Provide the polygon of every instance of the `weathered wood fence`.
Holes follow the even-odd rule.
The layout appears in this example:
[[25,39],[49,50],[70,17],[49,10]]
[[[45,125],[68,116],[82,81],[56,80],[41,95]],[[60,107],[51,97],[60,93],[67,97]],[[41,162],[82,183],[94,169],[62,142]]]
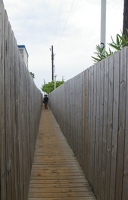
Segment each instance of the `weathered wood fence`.
[[2,0],[0,0],[0,200],[27,200],[29,183],[32,163],[36,138],[40,117],[42,97],[41,93],[36,87],[29,72],[28,71],[22,59],[18,49],[17,44],[6,13]]
[[89,68],[52,92],[49,96],[50,100],[50,106],[65,136],[85,173],[94,193],[98,200],[128,200],[128,49],[126,46],[122,51],[118,52],[104,60]]

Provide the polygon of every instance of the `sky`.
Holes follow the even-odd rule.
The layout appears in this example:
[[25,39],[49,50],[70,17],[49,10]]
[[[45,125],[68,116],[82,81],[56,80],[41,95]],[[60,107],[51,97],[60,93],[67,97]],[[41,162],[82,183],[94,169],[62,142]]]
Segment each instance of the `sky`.
[[[3,0],[5,8],[7,12],[9,20],[11,24],[18,45],[25,45],[29,55],[28,61],[28,65],[29,71],[34,73],[35,77],[34,81],[37,87],[41,89],[42,85],[51,81],[52,77],[51,51],[50,50],[53,44],[54,57],[54,61],[56,80],[61,81],[62,79],[66,81],[72,78],[94,64],[91,56],[94,56],[95,49],[96,45],[100,44],[101,13],[101,0],[32,0]],[[107,43],[111,42],[111,36],[115,39],[117,33],[121,33],[123,25],[123,0],[106,0],[106,50],[108,47]]]

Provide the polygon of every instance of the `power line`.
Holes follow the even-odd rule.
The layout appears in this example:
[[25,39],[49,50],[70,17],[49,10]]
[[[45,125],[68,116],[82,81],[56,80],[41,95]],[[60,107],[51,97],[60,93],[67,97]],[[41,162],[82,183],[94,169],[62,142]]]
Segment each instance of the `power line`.
[[63,0],[61,0],[61,2],[58,16],[56,27],[53,39],[53,45],[55,40],[56,35],[59,22],[61,12],[62,8]]
[[71,6],[68,16],[66,22],[64,26],[64,28],[59,41],[57,49],[58,49],[59,46],[65,31],[69,18],[69,17],[71,13],[72,8],[75,0],[73,0]]

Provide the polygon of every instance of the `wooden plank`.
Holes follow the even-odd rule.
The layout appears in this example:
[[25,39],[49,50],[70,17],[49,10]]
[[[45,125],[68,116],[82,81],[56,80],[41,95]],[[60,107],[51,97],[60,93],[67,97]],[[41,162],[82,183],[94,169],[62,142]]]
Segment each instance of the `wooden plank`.
[[109,199],[110,189],[110,184],[111,168],[111,146],[112,136],[113,120],[113,56],[111,56],[109,57],[109,61],[108,65],[109,63],[108,70],[109,70],[108,83],[109,84],[108,87],[108,113],[107,130],[107,139],[106,137],[107,141],[106,146],[107,150],[106,155],[106,174],[105,181],[106,179],[105,188],[105,195],[106,199]]
[[77,113],[77,109],[76,111],[78,100],[77,102],[77,98],[76,87],[77,87],[75,83],[76,79],[76,77],[73,81],[74,85],[74,138],[73,136],[74,140],[74,154],[77,155],[77,126],[76,128],[77,124],[77,120],[75,112],[76,113]]
[[14,138],[14,158],[15,164],[14,162],[15,167],[14,165],[15,173],[15,191],[17,199],[20,199],[20,194],[21,196],[19,185],[19,140],[18,136],[19,126],[20,121],[19,120],[19,97],[20,99],[19,94],[19,82],[20,84],[19,77],[19,66],[18,59],[19,55],[17,51],[17,44],[15,38],[14,40],[14,82],[15,88],[14,86],[15,106],[15,123],[14,127],[15,125]]
[[101,198],[105,199],[105,189],[106,173],[106,152],[107,136],[107,129],[108,113],[108,84],[109,82],[108,77],[109,79],[108,64],[109,58],[106,58],[105,60],[104,71],[103,76],[104,76],[102,80],[103,81],[102,85],[103,83],[103,127],[102,131],[103,129],[102,140],[102,173],[101,190]]
[[124,156],[124,152],[125,128],[125,120],[126,114],[125,116],[126,106],[126,58],[127,52],[125,47],[121,52],[120,69],[119,73],[120,75],[120,80],[119,85],[120,83],[119,94],[120,94],[119,99],[119,112],[118,133],[117,150],[117,163],[116,180],[116,195],[115,197],[117,200],[121,200],[122,198],[122,190],[123,184],[122,186],[123,180],[123,171],[124,161],[123,154]]
[[96,137],[97,137],[96,128],[96,124],[97,108],[97,65],[95,65],[94,68],[94,82],[93,80],[94,88],[94,114],[93,118],[94,116],[93,123],[94,128],[93,126],[94,138],[94,187],[93,185],[94,189],[94,194],[98,193],[97,192],[97,188],[96,190],[97,186],[97,177],[98,165],[97,152],[96,150],[98,146],[97,145],[96,140],[97,142]]
[[93,97],[92,95],[93,101],[93,105],[92,120],[93,120],[92,123],[92,135],[93,133],[92,137],[93,153],[92,151],[93,155],[92,168],[93,174],[92,172],[93,178],[93,184],[92,186],[94,192],[95,184],[95,173],[97,173],[97,168],[96,170],[97,166],[96,163],[97,159],[96,154],[96,110],[97,106],[96,101],[96,80],[97,82],[96,78],[97,79],[96,75],[97,77],[96,71],[96,67],[94,64],[93,69],[93,84],[92,82],[93,86]]
[[99,107],[100,103],[100,63],[97,63],[96,76],[97,76],[96,81],[96,133],[95,133],[96,135],[95,142],[96,140],[95,144],[96,142],[95,147],[95,166],[98,166],[95,169],[95,186],[94,191],[96,196],[99,197],[100,186],[99,171],[99,139],[100,123],[100,105]]
[[[76,197],[66,197],[64,198],[63,199],[65,200],[78,200],[78,197],[74,198]],[[93,200],[93,198],[91,197],[80,197],[80,200]],[[40,200],[51,200],[51,198],[40,198]],[[62,198],[52,198],[52,200],[62,200],[62,199]],[[31,200],[38,200],[38,198],[34,198]],[[27,199],[30,200],[30,199],[31,198]]]
[[10,108],[10,89],[11,91],[10,84],[10,51],[9,47],[10,43],[10,27],[8,23],[8,17],[6,11],[5,14],[5,20],[4,25],[5,31],[4,29],[5,34],[4,47],[5,45],[4,53],[5,63],[4,61],[5,67],[5,83],[4,87],[5,91],[5,125],[6,144],[5,148],[6,154],[5,156],[6,160],[6,167],[7,165],[6,172],[6,197],[7,199],[11,197],[11,191],[12,187],[11,182],[11,152],[11,130],[10,115],[11,117]]
[[45,179],[46,180],[32,179],[30,181],[30,187],[34,185],[32,184],[42,184],[40,185],[48,184],[46,185],[51,184],[58,184],[58,183],[63,185],[66,184],[68,185],[69,183],[69,185],[73,183],[77,183],[86,184],[88,185],[88,183],[86,179],[84,178],[85,179],[81,179],[69,180],[63,180],[62,178],[61,183],[59,180],[55,180]]
[[78,132],[79,136],[79,162],[81,167],[83,168],[83,157],[84,153],[83,148],[83,142],[84,140],[83,135],[84,137],[83,128],[83,109],[84,111],[83,106],[83,83],[82,76],[83,78],[83,73],[80,73],[79,80],[79,97],[80,101],[79,108],[79,121],[80,119],[79,128],[79,134]]
[[128,49],[126,49],[126,81],[127,79],[126,86],[126,108],[125,123],[125,138],[124,153],[124,164],[123,179],[123,190],[122,199],[128,199],[128,187],[127,189],[128,183],[128,122],[127,124],[128,120],[128,66],[127,68],[128,64]]
[[[23,133],[22,131],[23,139],[22,141],[23,145],[22,144],[23,152],[23,161],[22,159],[23,165],[23,190],[24,188],[23,192],[24,194],[23,198],[25,199],[26,195],[28,191],[28,185],[29,177],[29,173],[28,171],[29,167],[26,167],[26,165],[28,162],[27,156],[28,158],[27,151],[27,142],[28,144],[27,140],[28,136],[27,138],[28,131],[27,133],[27,123],[28,113],[26,112],[27,110],[27,91],[26,87],[27,79],[27,72],[26,68],[27,69],[25,64],[24,62],[22,66],[23,72],[23,98],[22,96],[24,104],[23,109],[23,114],[24,112],[23,118],[22,120],[24,125],[23,128]],[[35,122],[36,124],[36,119]]]
[[62,182],[61,180],[61,183],[59,183],[59,181],[53,180],[55,182],[51,183],[52,182],[48,183],[45,182],[45,184],[38,183],[34,183],[32,184],[31,182],[30,188],[56,188],[60,187],[60,184],[61,184],[61,187],[66,188],[68,188],[70,186],[72,188],[76,188],[77,186],[77,188],[82,187],[86,188],[84,187],[88,184],[85,182],[86,183],[80,182],[70,182],[72,183],[68,182]]
[[117,139],[118,127],[118,123],[119,109],[118,111],[119,103],[119,76],[120,60],[120,52],[116,52],[114,56],[114,80],[113,103],[113,124],[112,141],[112,146],[111,163],[111,169],[110,186],[110,199],[113,200],[115,199],[115,193],[116,177],[116,165],[117,159],[116,161],[117,153]]
[[0,2],[0,14],[1,18],[0,23],[0,56],[0,134],[0,167],[1,167],[0,174],[0,199],[5,199],[6,197],[6,179],[5,156],[5,119],[5,110],[4,87],[4,15],[3,2]]
[[[19,95],[19,117],[18,115],[19,119],[18,130],[19,148],[19,153],[18,151],[19,155],[18,154],[19,162],[19,179],[20,195],[21,199],[23,199],[24,192],[23,187],[23,181],[24,177],[23,168],[23,133],[24,135],[23,130],[23,125],[24,127],[23,121],[23,108],[22,103],[24,102],[23,99],[23,81],[22,83],[23,76],[22,61],[20,56],[19,58],[19,76],[20,74],[19,81],[19,91],[20,91],[18,95]],[[22,114],[20,114],[21,112]]]
[[87,139],[87,91],[88,87],[87,82],[87,70],[85,70],[84,73],[84,95],[83,93],[84,97],[83,95],[84,101],[83,100],[84,115],[84,174],[86,174],[86,165],[87,167],[86,160],[86,153],[87,145],[86,147]]
[[85,146],[86,144],[85,149],[86,153],[85,151],[86,155],[85,153],[86,161],[85,165],[86,163],[86,169],[85,167],[86,171],[85,169],[85,174],[88,180],[89,173],[88,172],[89,166],[88,168],[89,164],[89,159],[88,161],[89,157],[89,151],[88,153],[89,147],[89,92],[88,94],[89,88],[89,71],[87,68],[86,73],[86,110],[87,108],[86,113],[86,141]]
[[88,133],[90,136],[90,156],[89,154],[90,160],[90,184],[92,188],[93,190],[94,188],[93,189],[94,182],[94,164],[95,166],[94,161],[94,141],[95,133],[94,128],[96,127],[93,127],[95,119],[94,114],[94,67],[93,65],[90,69],[90,81],[89,79],[90,83],[90,132]]
[[[103,93],[102,86],[103,88],[102,77],[103,79],[102,74],[102,62],[104,61],[100,62],[98,67],[99,67],[98,71],[99,75],[98,80],[99,78],[98,83],[99,90],[98,88],[99,102],[98,108],[99,112],[99,126],[98,141],[98,187],[101,188],[101,184],[102,182],[101,178],[102,174],[101,168],[102,158],[102,121],[103,117],[102,119],[103,111],[102,105],[103,99]],[[98,198],[101,198],[101,190],[99,190]]]
[[[32,171],[31,176],[29,194],[29,200],[34,198],[38,199],[45,198],[66,198],[64,199],[73,198],[78,198],[80,199],[84,197],[90,197],[95,199],[81,168],[72,152],[63,135],[60,129],[58,128],[57,123],[52,114],[50,110],[43,110],[40,125],[39,133],[36,145],[36,149]],[[40,156],[41,150],[43,153],[45,148],[47,149],[51,149],[51,157],[49,152],[47,156],[47,150],[45,150],[45,154]],[[68,150],[65,155],[65,149]],[[55,149],[54,156],[53,154],[54,150]],[[44,122],[46,123],[41,123]]]
[[[104,110],[105,109],[104,100],[105,82],[105,61],[104,59],[101,63],[100,70],[100,140],[99,138],[100,142],[100,147],[99,152],[101,152],[100,156],[100,160],[99,165],[101,173],[100,176],[100,181],[101,187],[100,198],[103,199],[104,199],[105,183],[105,173],[106,165],[105,161],[106,159],[105,155],[106,147],[105,149],[106,139],[106,133],[104,133],[104,116],[105,118],[104,113],[105,115]],[[107,87],[108,89],[108,84]]]
[[91,113],[90,115],[91,111],[91,104],[90,100],[91,92],[91,82],[90,84],[91,77],[90,79],[91,75],[91,71],[92,70],[88,69],[88,115],[87,120],[88,120],[87,124],[88,122],[87,131],[87,178],[89,182],[89,184],[91,184],[90,173],[91,173],[90,170],[90,165],[91,161],[90,159],[91,151],[91,147],[90,149],[91,145],[91,136],[90,131],[91,133],[90,127]]
[[15,96],[14,91],[15,93],[14,76],[14,37],[13,33],[11,29],[11,25],[9,26],[10,30],[10,37],[9,46],[10,68],[10,110],[11,116],[10,120],[11,128],[11,138],[10,143],[11,141],[11,148],[10,146],[11,152],[11,157],[10,155],[11,163],[11,183],[12,187],[11,192],[11,197],[12,199],[16,199],[17,197],[17,191],[15,187],[15,169],[14,150],[15,152],[14,145],[15,128]]

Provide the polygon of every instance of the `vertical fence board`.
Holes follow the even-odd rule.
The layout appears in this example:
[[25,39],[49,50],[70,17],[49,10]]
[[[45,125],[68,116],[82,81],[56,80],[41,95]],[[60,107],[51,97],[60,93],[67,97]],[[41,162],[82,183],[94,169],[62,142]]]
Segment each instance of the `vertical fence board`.
[[118,116],[119,96],[119,75],[120,59],[120,52],[119,52],[114,55],[114,78],[114,83],[113,100],[113,124],[112,141],[112,146],[111,163],[111,169],[110,186],[110,199],[113,200],[115,199],[115,193],[116,177],[116,168],[117,146],[117,140],[118,124]]
[[93,184],[92,188],[94,192],[95,178],[95,173],[96,165],[95,160],[96,162],[95,155],[95,148],[96,134],[96,83],[95,85],[96,81],[96,68],[97,67],[93,66],[93,117],[92,115],[93,119],[92,127],[93,137],[93,162],[94,164],[92,168],[93,174]]
[[[11,120],[10,118],[11,124],[11,181],[12,189],[11,191],[12,195],[12,199],[16,199],[17,197],[15,190],[15,170],[14,161],[15,163],[14,158],[14,143],[15,127],[15,105],[14,107],[15,103],[15,96],[14,89],[12,91],[12,88],[14,88],[14,37],[12,30],[10,33],[11,34],[10,37],[10,52],[9,50],[10,58],[10,106]],[[11,31],[11,27],[10,25],[10,29]]]
[[124,164],[123,179],[123,192],[122,199],[128,199],[128,50],[127,48],[126,57],[126,77],[127,75],[126,80],[127,78],[126,87],[126,108],[125,123],[125,138],[124,153]]
[[94,117],[93,115],[94,119],[93,127],[94,135],[94,183],[93,190],[96,195],[97,193],[97,177],[98,165],[98,161],[97,157],[98,155],[97,146],[98,148],[96,141],[97,143],[97,138],[96,125],[97,109],[97,84],[96,86],[97,80],[97,65],[95,65],[94,68],[94,78],[93,82],[94,86]]
[[88,136],[89,128],[89,92],[88,94],[89,88],[88,90],[89,86],[89,69],[87,69],[86,72],[86,83],[85,81],[86,87],[86,105],[85,105],[87,110],[86,111],[86,117],[85,115],[86,119],[85,118],[86,122],[86,130],[85,128],[86,132],[86,141],[85,146],[86,144],[85,149],[86,153],[85,158],[86,156],[86,161],[85,165],[86,163],[85,168],[86,169],[85,173],[88,180],[88,176],[89,162],[89,134]]
[[80,152],[80,156],[81,164],[82,169],[84,169],[84,143],[85,139],[84,130],[84,117],[85,117],[84,113],[85,115],[84,110],[85,112],[84,107],[84,100],[85,96],[84,89],[84,73],[81,73],[81,108],[80,112],[82,113],[81,118],[81,125],[80,126],[81,130],[80,128],[81,135],[81,139],[80,144],[81,142],[80,148],[81,148]]
[[[102,183],[102,169],[101,171],[102,165],[102,131],[103,115],[103,84],[102,80],[103,82],[103,76],[102,67],[103,61],[101,64],[100,62],[99,75],[99,93],[100,91],[99,95],[100,93],[99,104],[99,153],[98,158],[99,158],[98,160],[99,164],[98,162],[99,168],[98,176],[99,178],[99,186],[101,189]],[[100,189],[99,197],[101,198],[101,192],[102,192]]]
[[14,86],[15,100],[15,125],[14,146],[14,151],[15,167],[15,187],[16,187],[15,189],[17,197],[17,199],[22,199],[20,198],[19,185],[20,185],[19,182],[19,163],[20,165],[19,160],[19,139],[18,135],[19,125],[19,61],[18,59],[17,44],[15,40],[14,49],[14,56],[15,54],[14,59],[15,57],[14,64],[14,80],[15,88]]
[[19,134],[19,156],[20,170],[19,168],[20,172],[19,175],[20,185],[20,189],[21,193],[20,195],[21,199],[24,199],[24,184],[23,186],[24,178],[23,163],[23,147],[24,139],[23,141],[24,137],[23,139],[24,134],[24,130],[23,127],[24,123],[23,123],[24,118],[23,114],[24,115],[22,104],[23,102],[24,104],[23,98],[24,94],[23,93],[23,67],[21,59],[21,56],[19,59],[19,71],[20,77],[19,82],[20,80],[19,87],[20,92],[19,96],[20,94],[19,105],[19,129],[20,127]]
[[108,112],[108,58],[107,58],[104,63],[103,73],[102,76],[103,76],[102,79],[102,83],[101,83],[103,86],[103,92],[102,96],[103,100],[103,113],[102,130],[102,169],[101,186],[101,198],[104,199],[105,195],[105,190],[106,174],[106,149],[107,133],[107,128]]
[[18,158],[19,154],[19,144],[18,146],[19,142],[18,134],[19,128],[18,130],[19,124],[18,125],[19,121],[18,115],[19,111],[19,105],[18,107],[19,101],[19,94],[18,96],[19,90],[19,66],[18,59],[17,44],[15,38],[14,41],[14,82],[15,88],[14,86],[14,91],[15,99],[14,97],[15,103],[14,101],[15,107],[15,114],[14,125],[15,129],[14,134],[14,164],[15,180],[15,188],[16,198],[19,199],[20,199],[19,184],[19,156]]
[[109,72],[108,81],[108,112],[107,129],[107,138],[106,136],[107,141],[105,142],[107,142],[106,147],[107,147],[106,158],[106,176],[105,193],[106,199],[109,199],[110,185],[110,180],[111,168],[110,170],[111,162],[111,143],[112,129],[113,123],[112,125],[113,118],[112,114],[113,104],[113,57],[110,57],[109,60],[109,64],[108,68]]
[[91,159],[91,132],[90,127],[91,129],[91,122],[90,124],[91,118],[91,100],[90,102],[91,94],[91,71],[89,68],[88,73],[88,134],[89,132],[88,137],[88,142],[87,140],[88,144],[88,148],[87,152],[88,156],[88,173],[87,171],[88,176],[88,180],[91,185],[91,173],[90,175],[91,171],[90,173],[91,167],[90,169]]
[[120,80],[119,85],[120,83],[119,90],[120,88],[119,95],[120,93],[119,100],[119,114],[118,131],[118,135],[117,152],[117,162],[116,179],[116,200],[121,200],[122,198],[122,190],[123,184],[122,186],[123,181],[121,181],[123,178],[123,168],[124,162],[123,164],[124,150],[125,128],[125,120],[126,100],[126,60],[127,50],[125,47],[121,52],[120,69],[119,73],[120,75]]
[[5,28],[4,32],[5,32],[4,44],[5,48],[4,51],[5,57],[4,55],[5,73],[5,80],[4,84],[5,96],[5,115],[5,148],[6,156],[5,154],[6,164],[6,188],[6,198],[9,199],[9,195],[11,200],[11,186],[12,188],[11,181],[11,157],[10,159],[11,153],[11,146],[10,148],[11,142],[11,131],[10,114],[10,66],[9,49],[10,36],[9,33],[10,33],[7,14],[5,11],[5,18],[4,25],[5,23]]
[[91,69],[91,78],[90,76],[91,80],[91,87],[90,96],[91,94],[90,98],[91,108],[91,112],[90,127],[91,141],[90,146],[91,144],[90,148],[91,146],[90,155],[91,159],[90,162],[90,166],[91,172],[90,170],[91,178],[91,185],[93,189],[94,181],[94,166],[91,165],[91,163],[94,163],[95,166],[94,147],[94,140],[95,136],[94,125],[95,118],[94,113],[94,108],[95,110],[94,105],[94,83],[93,85],[94,81],[94,66],[92,66]]
[[84,145],[83,143],[84,147],[83,146],[84,149],[84,166],[83,170],[85,174],[86,172],[86,147],[87,141],[86,143],[87,139],[87,134],[86,136],[87,132],[87,102],[86,104],[87,100],[87,71],[84,71],[83,80],[84,78],[83,82],[84,84],[83,88],[84,86],[83,90],[83,94],[84,98],[83,102],[84,114],[83,120],[84,120],[83,124],[84,128]]
[[[5,115],[4,108],[5,110],[4,93],[4,56],[3,58],[4,50],[4,13],[3,4],[0,0],[0,18],[1,16],[0,25],[0,153],[0,168],[1,166],[0,175],[1,179],[0,184],[0,199],[5,199],[6,197],[6,192],[5,194],[6,186],[6,177],[5,160],[5,122],[4,117],[5,119]],[[2,192],[3,191],[5,192]]]
[[[102,188],[103,181],[104,177],[104,173],[102,169],[102,158],[103,142],[103,117],[104,115],[103,110],[104,112],[103,107],[104,98],[103,94],[104,78],[104,59],[100,64],[100,82],[99,80],[100,84],[100,95],[99,104],[100,102],[99,108],[100,106],[99,110],[100,114],[99,112],[99,126],[100,124],[99,131],[99,173],[98,177],[99,175],[100,188]],[[100,198],[103,198],[103,192],[101,189],[99,194]]]
[[96,173],[95,171],[96,175],[96,179],[94,179],[98,182],[96,182],[97,184],[96,193],[98,198],[99,198],[100,192],[100,185],[99,172],[100,174],[99,169],[99,140],[100,124],[100,63],[98,63],[97,66],[97,80],[96,85],[97,89],[96,104],[97,104],[96,107],[97,107],[96,114],[96,146],[97,160],[97,164],[98,168]]

